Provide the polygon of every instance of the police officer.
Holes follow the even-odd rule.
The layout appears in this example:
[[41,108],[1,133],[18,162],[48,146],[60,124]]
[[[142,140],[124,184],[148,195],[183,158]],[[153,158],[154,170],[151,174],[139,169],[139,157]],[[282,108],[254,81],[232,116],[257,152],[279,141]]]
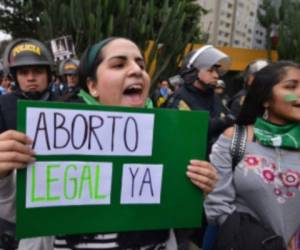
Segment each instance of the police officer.
[[[224,74],[230,68],[230,58],[225,54],[211,45],[206,45],[197,50],[191,52],[185,57],[180,71],[178,77],[172,77],[172,79],[176,79],[176,81],[182,83],[182,86],[169,98],[165,107],[170,108],[175,108],[181,110],[199,110],[208,111],[210,116],[209,122],[208,141],[208,154],[212,144],[225,129],[233,123],[234,119],[225,114],[225,110],[219,97],[214,92],[219,76]],[[204,226],[199,230],[177,230],[176,235],[181,249],[187,249],[187,239],[190,239],[200,247]]]
[[15,169],[22,168],[29,162],[34,160],[34,153],[28,145],[32,142],[26,135],[20,132],[16,131],[17,103],[17,99],[36,100],[42,100],[46,101],[54,99],[48,87],[51,79],[51,70],[53,63],[51,54],[47,48],[39,41],[32,39],[17,39],[7,46],[4,55],[4,63],[8,68],[16,83],[17,89],[14,93],[10,93],[0,96],[0,208],[0,248],[9,249],[14,249],[15,244],[12,240],[8,240],[13,233],[12,231],[15,218],[15,191],[16,187],[15,178]]
[[67,59],[61,62],[59,66],[59,73],[62,78],[63,82],[57,86],[56,94],[57,93],[60,95],[64,95],[68,93],[75,92],[79,90],[79,84],[78,86],[79,80],[79,76],[78,78],[79,70],[79,60],[72,58],[71,59]]
[[32,39],[17,39],[7,46],[4,55],[4,64],[8,69],[15,81],[16,87],[17,88],[15,92],[7,95],[1,96],[0,101],[0,133],[9,129],[16,129],[16,123],[17,101],[18,99],[41,100],[50,100],[54,99],[49,90],[49,84],[51,80],[51,72],[53,65],[52,55],[46,47],[39,41]]
[[176,91],[169,99],[166,107],[175,108],[182,110],[203,110],[208,111],[210,116],[209,125],[209,144],[210,146],[224,129],[231,125],[234,119],[230,114],[227,114],[219,97],[214,92],[219,76],[225,73],[230,68],[230,58],[225,54],[211,45],[207,45],[199,49],[191,52],[185,57],[185,58],[179,75],[183,83],[182,87]]
[[248,90],[254,79],[255,73],[257,72],[269,64],[269,61],[266,59],[258,59],[249,63],[244,72],[243,81],[244,79],[244,88],[241,90],[235,95],[232,98],[228,103],[228,106],[231,111],[232,114],[237,117],[242,106],[246,95]]

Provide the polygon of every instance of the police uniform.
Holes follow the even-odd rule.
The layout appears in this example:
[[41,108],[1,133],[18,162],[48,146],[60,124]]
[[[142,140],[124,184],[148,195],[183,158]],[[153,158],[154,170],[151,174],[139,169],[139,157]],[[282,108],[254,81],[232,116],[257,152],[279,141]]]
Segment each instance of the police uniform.
[[[164,107],[182,110],[188,110],[209,111],[208,138],[208,143],[207,158],[213,143],[224,130],[226,128],[232,124],[232,120],[229,122],[224,112],[223,106],[220,98],[215,94],[211,85],[203,83],[198,77],[199,70],[204,69],[209,69],[218,64],[219,72],[226,72],[230,65],[230,60],[228,56],[212,46],[208,45],[190,53],[185,57],[182,68],[177,78],[182,80],[183,84],[168,100]],[[203,233],[206,225],[205,226],[205,221],[200,229],[196,230],[187,229],[177,230],[177,237],[179,240],[179,244],[185,249],[188,240],[192,240],[200,247],[202,243]],[[193,85],[196,81],[204,87],[201,90]]]
[[[17,80],[16,77],[17,71],[19,67],[36,66],[43,66],[47,68],[48,76],[48,83],[50,83],[52,62],[52,56],[46,47],[38,41],[33,39],[17,39],[10,43],[6,48],[4,55],[4,64],[9,70],[12,76]],[[15,197],[16,189],[15,170],[7,176],[0,179],[0,249],[13,249],[17,246],[13,238],[14,232],[13,232],[15,217]],[[23,92],[16,80],[17,90],[13,93],[11,93],[0,96],[0,134],[8,130],[16,130],[17,124],[17,103],[19,99],[38,100],[48,101],[54,99],[50,92],[47,88],[41,92],[30,93],[30,92]],[[34,239],[28,245],[22,241],[20,245],[26,245],[26,247],[19,246],[19,249],[41,249],[41,240],[38,240],[39,243],[34,245],[37,247],[31,247],[31,243],[36,242]]]
[[[198,77],[199,70],[212,68],[212,67],[217,65],[219,73],[225,73],[229,68],[230,64],[230,60],[228,56],[222,52],[210,45],[207,45],[195,51],[190,52],[185,58],[179,75],[182,79],[184,83],[181,88],[176,91],[168,100],[165,107],[170,108],[175,108],[181,110],[200,110],[209,112],[208,141],[208,154],[212,144],[225,129],[232,124],[232,117],[228,115],[226,110],[222,103],[221,99],[214,93],[213,88],[207,88],[207,86],[211,87],[212,85],[203,83]],[[203,89],[196,88],[193,84],[196,81],[203,85]]]
[[202,91],[190,84],[184,84],[181,88],[176,91],[169,99],[167,105],[164,107],[171,108],[175,108],[181,110],[190,110],[209,111],[208,141],[208,146],[209,150],[213,143],[217,138],[227,127],[231,125],[233,120],[228,119],[227,112],[224,108],[220,99],[213,91],[205,92]]
[[78,75],[79,73],[79,62],[77,59],[71,58],[72,59],[67,59],[63,61],[59,64],[59,74],[62,78],[63,80],[63,82],[53,88],[54,90],[53,92],[58,96],[63,96],[72,92],[76,93],[75,94],[79,92],[80,88],[78,83],[76,86],[68,86],[68,85],[66,77],[68,75]]

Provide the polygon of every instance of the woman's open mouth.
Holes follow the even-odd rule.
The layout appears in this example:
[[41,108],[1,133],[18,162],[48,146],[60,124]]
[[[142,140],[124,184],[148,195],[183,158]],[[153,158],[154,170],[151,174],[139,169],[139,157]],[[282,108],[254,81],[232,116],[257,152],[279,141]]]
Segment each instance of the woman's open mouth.
[[143,91],[143,88],[141,84],[136,84],[132,85],[125,89],[123,93],[125,95],[130,95],[128,96],[135,95],[141,95]]
[[142,107],[144,105],[145,99],[144,94],[143,96],[144,88],[143,84],[131,84],[133,85],[129,85],[123,92],[123,94],[125,101],[125,103],[124,104],[128,106],[138,107]]

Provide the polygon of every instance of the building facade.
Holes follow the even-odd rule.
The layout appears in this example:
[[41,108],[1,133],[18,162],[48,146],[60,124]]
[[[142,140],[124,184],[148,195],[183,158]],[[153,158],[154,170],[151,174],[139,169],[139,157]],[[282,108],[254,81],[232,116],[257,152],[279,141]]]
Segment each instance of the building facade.
[[257,11],[260,6],[261,0],[250,0],[246,1],[242,0],[198,0],[198,3],[203,7],[209,11],[209,13],[202,17],[202,29],[209,34],[208,43],[218,46],[248,48],[265,49],[266,43],[266,38],[265,40],[266,33],[265,29],[259,24],[257,16]]

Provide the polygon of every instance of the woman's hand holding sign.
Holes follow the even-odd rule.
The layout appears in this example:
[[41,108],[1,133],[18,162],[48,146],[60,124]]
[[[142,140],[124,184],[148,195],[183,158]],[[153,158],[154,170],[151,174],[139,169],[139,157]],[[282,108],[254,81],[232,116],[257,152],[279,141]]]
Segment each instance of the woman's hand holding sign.
[[0,177],[3,177],[9,174],[9,172],[15,169],[24,167],[30,162],[35,160],[34,156],[34,152],[29,145],[32,144],[31,139],[23,133],[13,130],[9,130],[0,134]]
[[191,160],[190,163],[187,168],[187,175],[195,185],[202,189],[205,194],[206,195],[211,192],[214,188],[217,181],[218,180],[216,171],[214,167],[210,163],[206,161],[196,160]]

